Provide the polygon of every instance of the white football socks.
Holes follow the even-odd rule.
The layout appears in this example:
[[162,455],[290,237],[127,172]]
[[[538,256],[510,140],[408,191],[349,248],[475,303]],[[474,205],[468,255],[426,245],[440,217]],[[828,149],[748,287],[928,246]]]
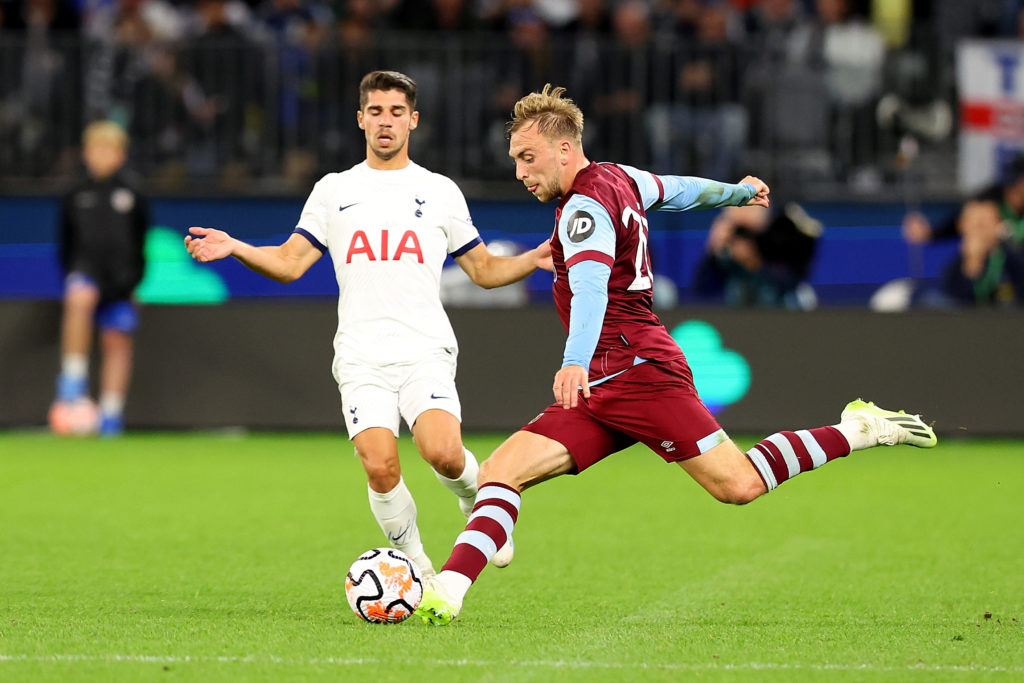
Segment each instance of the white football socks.
[[125,395],[114,392],[105,392],[101,394],[99,403],[101,412],[104,416],[119,416],[123,413],[125,402]]
[[61,365],[61,373],[66,376],[72,379],[83,379],[88,377],[88,357],[86,354],[72,353],[62,354]]
[[479,465],[473,453],[463,447],[465,458],[465,465],[463,471],[458,478],[450,479],[435,471],[435,475],[439,481],[459,498],[459,505],[464,515],[468,518],[472,511],[477,493],[477,481],[479,470]]
[[850,446],[851,452],[870,448],[878,445],[878,435],[876,430],[870,421],[858,417],[858,418],[843,421],[833,426],[845,437]]
[[385,493],[378,493],[368,486],[368,495],[371,510],[392,547],[400,550],[410,556],[424,574],[433,574],[434,570],[431,562],[424,549],[416,521],[417,515],[416,505],[410,491],[401,477],[395,488]]

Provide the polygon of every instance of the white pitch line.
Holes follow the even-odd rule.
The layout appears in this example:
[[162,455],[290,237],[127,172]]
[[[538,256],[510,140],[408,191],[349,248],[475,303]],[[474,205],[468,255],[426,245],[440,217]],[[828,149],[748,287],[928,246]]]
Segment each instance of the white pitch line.
[[[543,669],[578,669],[700,671],[729,670],[771,671],[780,670],[895,672],[923,671],[928,672],[1001,673],[1024,673],[1024,667],[975,665],[933,665],[919,664],[903,666],[888,666],[869,663],[847,664],[720,663],[650,663],[642,662],[628,663],[551,660],[527,660],[499,661],[469,659],[417,660],[419,664],[454,667],[494,667],[498,666]],[[121,654],[95,655],[73,654],[38,655],[0,655],[0,663],[32,662],[39,663],[67,663],[71,662],[112,663],[186,664],[201,663],[245,663],[302,666],[332,665],[341,667],[371,665],[394,664],[394,660],[374,658],[337,658],[333,657],[301,659],[264,655],[232,656],[176,655],[143,655]]]

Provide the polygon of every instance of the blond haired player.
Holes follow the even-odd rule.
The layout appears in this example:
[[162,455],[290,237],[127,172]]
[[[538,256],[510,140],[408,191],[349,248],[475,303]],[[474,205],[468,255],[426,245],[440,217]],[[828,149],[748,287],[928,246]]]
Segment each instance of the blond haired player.
[[[396,440],[401,418],[410,426],[417,448],[442,483],[456,495],[465,516],[471,511],[477,491],[477,460],[461,443],[461,408],[455,385],[457,342],[439,297],[440,275],[446,257],[451,255],[477,285],[490,288],[524,279],[549,257],[546,245],[510,258],[491,255],[472,223],[465,199],[455,183],[410,161],[408,139],[418,123],[415,81],[397,72],[377,71],[366,74],[360,85],[359,127],[366,133],[366,160],[347,171],[323,176],[310,193],[293,234],[280,246],[258,248],[232,238],[224,231],[193,227],[184,242],[195,260],[205,262],[233,256],[254,271],[283,283],[297,279],[328,250],[331,254],[340,290],[333,374],[339,385],[346,426],[367,475],[370,508],[392,546],[409,554],[427,576],[435,571],[421,541],[414,498],[402,479]],[[512,559],[510,544],[495,563],[502,567]]]
[[845,406],[839,425],[774,433],[744,453],[734,444],[698,397],[685,356],[652,310],[653,277],[650,264],[646,211],[746,205],[769,206],[769,187],[750,175],[734,185],[694,177],[660,176],[623,165],[589,162],[582,149],[583,114],[570,99],[561,97],[565,89],[548,87],[517,102],[510,127],[510,156],[514,159],[517,178],[541,201],[559,200],[550,246],[555,273],[552,296],[568,336],[561,365],[553,380],[554,403],[500,446],[481,467],[479,492],[473,513],[441,572],[430,578],[417,614],[430,623],[447,624],[460,613],[465,595],[490,558],[509,538],[519,514],[522,490],[563,474],[577,474],[615,452],[641,441],[666,461],[677,463],[719,501],[736,504],[748,503],[793,477],[862,448],[903,443],[926,448],[936,445],[935,433],[916,416],[895,413],[858,400]]

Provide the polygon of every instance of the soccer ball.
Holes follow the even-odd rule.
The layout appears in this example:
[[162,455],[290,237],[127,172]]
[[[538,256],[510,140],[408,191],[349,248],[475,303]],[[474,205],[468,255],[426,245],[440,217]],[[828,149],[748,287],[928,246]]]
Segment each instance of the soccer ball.
[[100,419],[100,412],[96,403],[90,398],[85,397],[71,401],[57,401],[51,406],[48,416],[48,421],[51,431],[62,436],[82,436],[94,434],[98,431]]
[[407,554],[392,548],[376,548],[368,551],[359,556],[349,569],[345,582],[346,594],[349,604],[357,616],[371,623],[399,623],[410,617],[421,601],[423,594],[423,585],[420,570]]

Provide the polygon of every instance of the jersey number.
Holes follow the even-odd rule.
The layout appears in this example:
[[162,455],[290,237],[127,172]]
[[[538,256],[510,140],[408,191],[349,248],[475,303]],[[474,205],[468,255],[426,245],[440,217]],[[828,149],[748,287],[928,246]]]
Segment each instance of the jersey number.
[[624,227],[629,230],[631,220],[635,222],[637,229],[638,245],[634,264],[636,276],[627,290],[643,290],[652,288],[651,269],[648,248],[648,222],[645,216],[630,207],[626,207],[623,211],[621,220]]

